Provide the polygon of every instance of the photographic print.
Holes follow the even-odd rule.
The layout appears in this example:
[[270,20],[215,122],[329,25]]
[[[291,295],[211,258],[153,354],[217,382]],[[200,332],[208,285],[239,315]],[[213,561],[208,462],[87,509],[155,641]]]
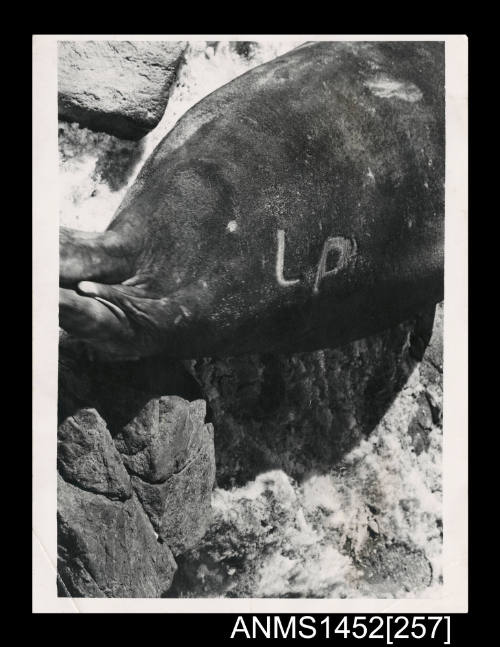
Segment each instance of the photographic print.
[[436,600],[444,596],[443,419],[443,354],[445,298],[445,202],[447,138],[445,39],[327,39],[265,37],[252,39],[66,37],[54,40],[57,69],[57,178],[51,189],[58,206],[58,300],[56,429],[52,479],[57,479],[56,565],[53,575],[57,599],[110,598],[188,600],[237,599]]

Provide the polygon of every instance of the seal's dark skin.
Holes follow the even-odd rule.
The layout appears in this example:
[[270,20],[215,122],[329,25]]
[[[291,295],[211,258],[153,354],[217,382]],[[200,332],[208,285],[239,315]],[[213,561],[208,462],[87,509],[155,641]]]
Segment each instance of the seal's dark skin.
[[163,352],[183,358],[256,352],[296,352],[343,344],[391,326],[443,297],[444,163],[444,44],[435,42],[362,43],[324,42],[306,45],[256,68],[214,92],[187,112],[154,151],[125,197],[107,231],[99,234],[61,230],[60,326],[111,356],[130,358]]

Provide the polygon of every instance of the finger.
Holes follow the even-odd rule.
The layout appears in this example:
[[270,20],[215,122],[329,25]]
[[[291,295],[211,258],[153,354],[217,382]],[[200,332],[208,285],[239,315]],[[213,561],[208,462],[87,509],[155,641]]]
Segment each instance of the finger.
[[122,320],[127,319],[122,309],[120,301],[123,297],[123,294],[119,286],[108,285],[86,281],[83,281],[77,284],[77,293],[86,297],[90,297],[107,306],[115,315],[118,319]]
[[146,294],[143,288],[121,284],[111,285],[87,281],[83,281],[77,284],[77,293],[87,298],[92,298],[110,309],[118,319],[125,320],[128,325],[141,328],[153,332],[159,327],[165,329],[169,327],[168,322],[175,322],[171,325],[176,325],[175,319],[181,315],[189,317],[191,313],[188,308],[183,305],[178,305],[175,299],[165,298],[152,298]]
[[115,311],[96,299],[82,296],[71,290],[60,288],[59,321],[62,328],[75,336],[84,340],[98,342],[109,342],[118,343],[129,338],[133,334],[130,326],[124,315],[119,317]]
[[121,235],[113,231],[107,231],[100,233],[92,233],[73,230],[66,228],[60,228],[60,284],[65,287],[74,286],[78,281],[87,280],[97,280],[110,283],[119,283],[131,275],[134,255],[130,245],[125,241]]
[[78,294],[88,297],[92,297],[108,304],[110,307],[113,306],[123,314],[122,308],[137,298],[145,298],[145,294],[142,288],[138,288],[124,284],[110,285],[96,282],[86,281],[82,281],[77,284],[76,290]]

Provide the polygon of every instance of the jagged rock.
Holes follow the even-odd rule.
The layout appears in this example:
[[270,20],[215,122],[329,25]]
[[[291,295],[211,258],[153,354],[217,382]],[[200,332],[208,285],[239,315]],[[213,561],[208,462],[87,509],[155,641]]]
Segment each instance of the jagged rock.
[[204,439],[203,428],[206,411],[206,403],[200,399],[186,405],[186,401],[176,396],[167,396],[149,401],[134,419],[127,424],[115,438],[118,448],[123,454],[124,462],[129,471],[148,483],[160,483],[181,470],[192,457],[197,454]]
[[137,477],[132,477],[133,486],[156,531],[163,540],[167,542],[175,555],[182,553],[196,545],[204,535],[211,521],[210,498],[215,475],[215,463],[212,426],[207,424],[203,438],[203,445],[194,458],[179,472],[173,475],[162,484],[150,484]]
[[59,41],[58,68],[59,90],[58,103],[60,119],[76,122],[95,131],[102,131],[122,138],[135,140],[141,138],[157,125],[164,113],[168,100],[169,89],[175,79],[182,54],[186,46],[186,42],[112,41]]
[[123,502],[112,501],[106,497],[85,491],[66,482],[59,476],[58,487],[58,571],[67,593],[75,597],[161,597],[170,587],[176,568],[176,564],[168,545],[158,542],[149,520],[135,497]]
[[67,418],[60,426],[58,432],[58,469],[66,481],[72,483],[85,490],[104,495],[111,499],[118,499],[123,500],[129,498],[132,494],[130,478],[103,420],[94,409],[80,409],[75,415]]
[[200,400],[188,401],[179,396],[160,396],[162,389],[194,394],[192,380],[178,363],[169,364],[159,357],[139,362],[109,363],[90,358],[84,347],[63,335],[60,341],[59,387],[58,469],[60,476],[58,495],[58,589],[61,596],[100,597],[161,597],[169,589],[176,566],[172,553],[178,554],[194,546],[203,535],[210,521],[211,492],[214,484],[215,464],[212,426],[205,423],[206,405]]

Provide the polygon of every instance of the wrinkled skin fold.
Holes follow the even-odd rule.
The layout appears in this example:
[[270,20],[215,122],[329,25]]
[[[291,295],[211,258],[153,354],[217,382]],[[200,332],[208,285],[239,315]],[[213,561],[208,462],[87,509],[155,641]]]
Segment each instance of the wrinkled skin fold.
[[207,96],[185,114],[148,159],[105,232],[96,234],[60,229],[60,326],[112,358],[137,358],[162,352],[180,358],[259,352],[296,352],[341,345],[393,325],[443,298],[444,172],[444,43],[433,42],[322,42],[305,45],[254,69]]

